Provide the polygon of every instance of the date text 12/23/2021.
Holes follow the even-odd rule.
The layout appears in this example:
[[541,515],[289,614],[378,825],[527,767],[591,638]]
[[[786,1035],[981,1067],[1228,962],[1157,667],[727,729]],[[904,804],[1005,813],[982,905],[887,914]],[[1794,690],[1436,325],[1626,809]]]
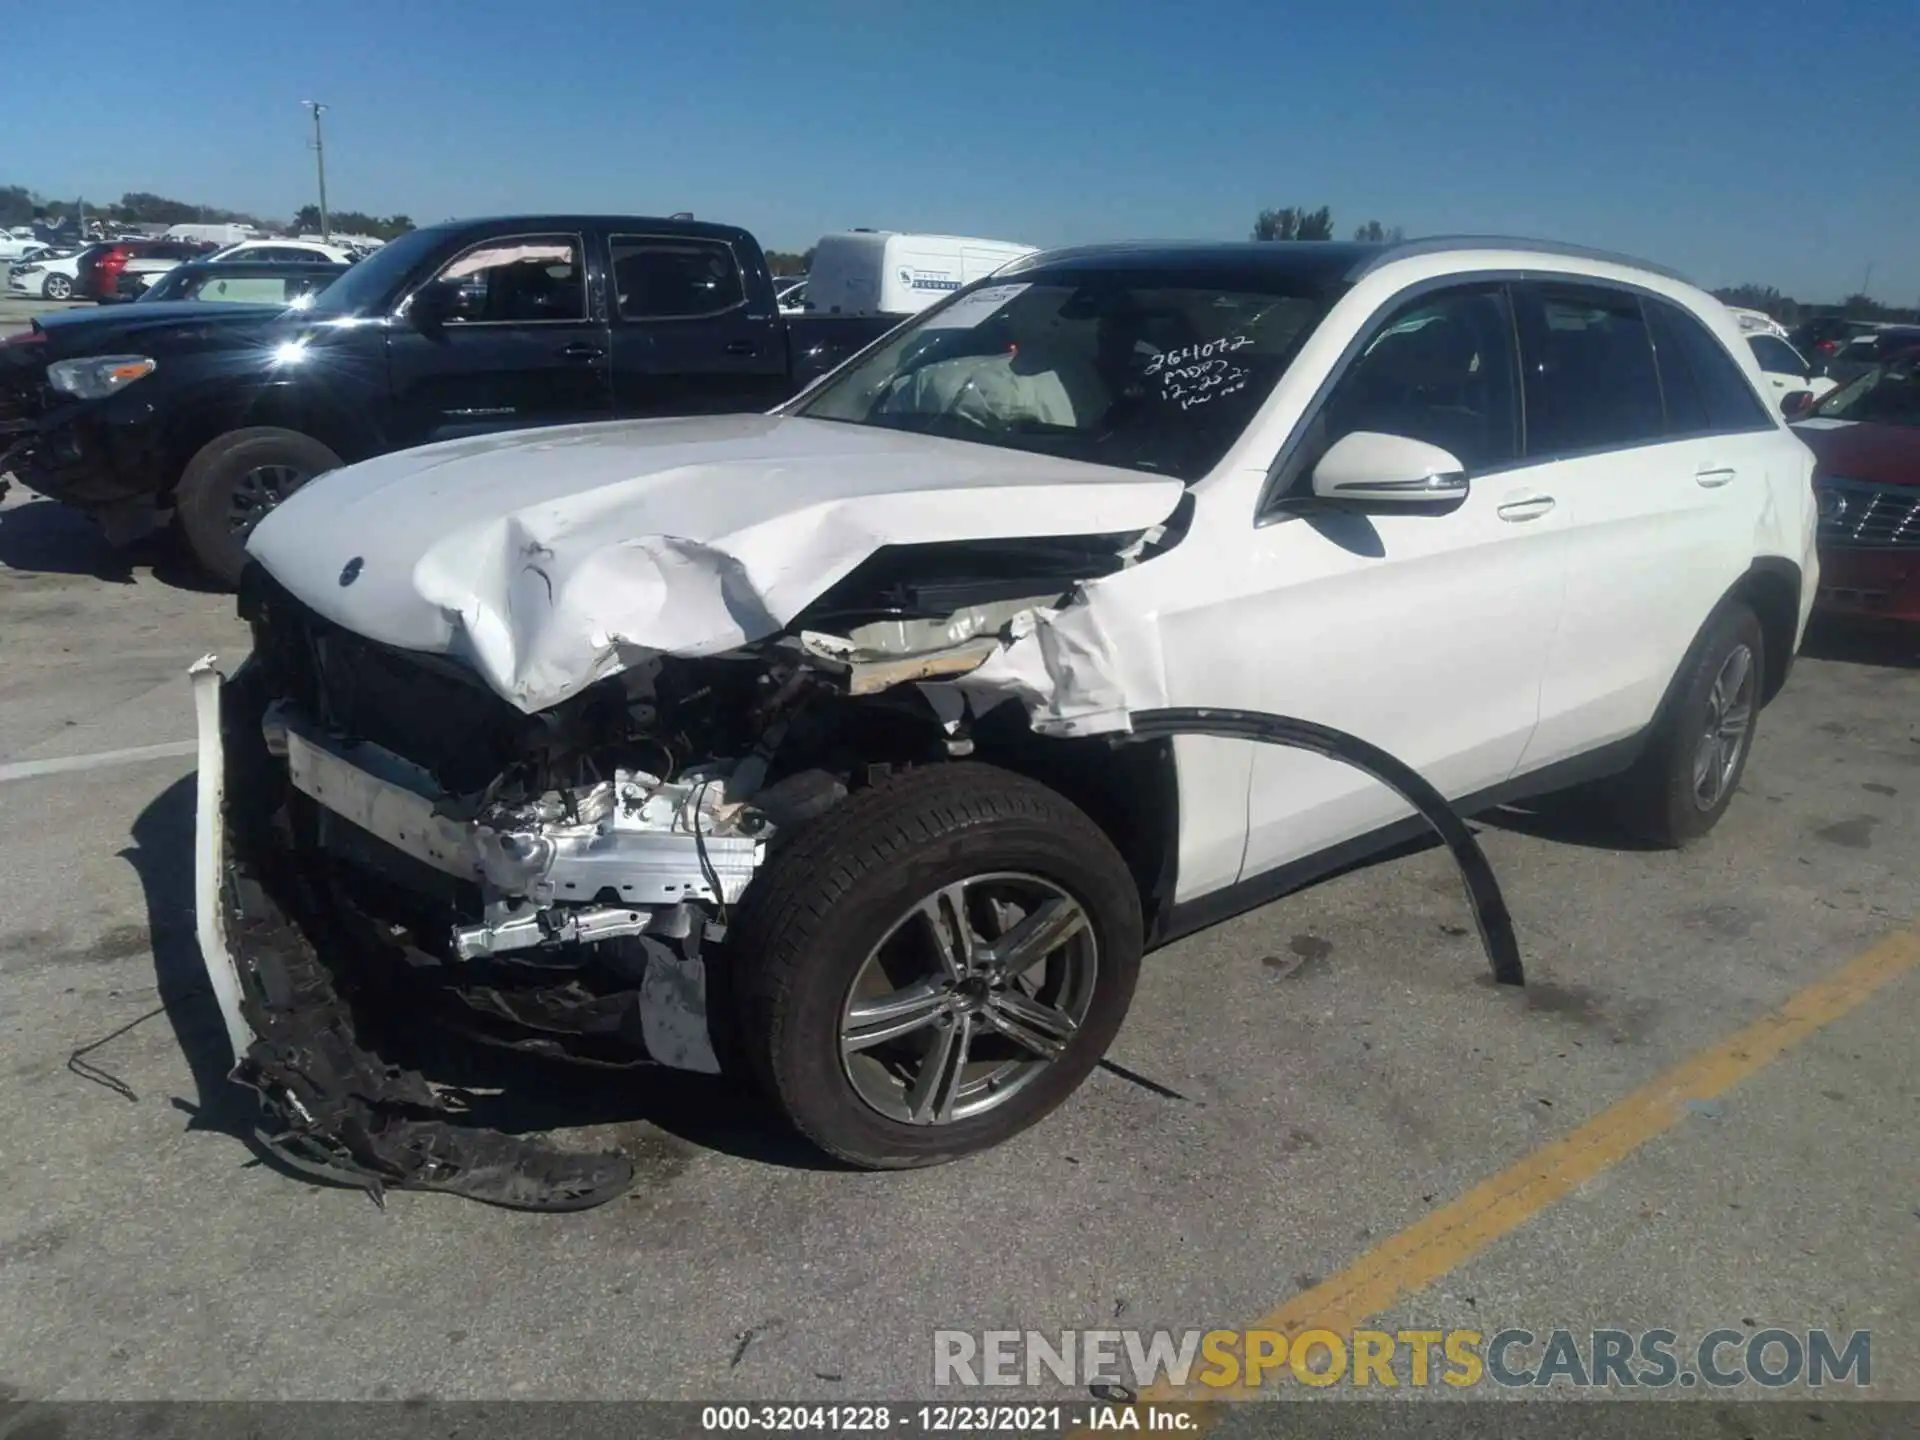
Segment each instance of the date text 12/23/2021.
[[701,1431],[711,1433],[902,1433],[920,1435],[957,1434],[1024,1434],[1055,1435],[1078,1430],[1196,1432],[1202,1425],[1192,1406],[1131,1404],[1023,1405],[956,1404],[906,1405],[868,1404],[799,1405],[708,1405],[701,1410]]

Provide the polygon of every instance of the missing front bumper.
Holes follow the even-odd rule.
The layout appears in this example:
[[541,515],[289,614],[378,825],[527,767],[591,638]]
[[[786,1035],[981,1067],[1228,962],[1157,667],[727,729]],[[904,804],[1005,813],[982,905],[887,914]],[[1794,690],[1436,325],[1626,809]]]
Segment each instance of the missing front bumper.
[[421,1075],[388,1064],[359,1042],[351,1009],[301,920],[302,876],[236,844],[228,792],[230,774],[223,677],[210,655],[192,667],[199,757],[195,859],[196,928],[208,977],[234,1056],[233,1079],[257,1091],[268,1119],[258,1136],[262,1144],[298,1168],[365,1188],[378,1200],[387,1188],[446,1191],[496,1205],[533,1210],[581,1210],[613,1198],[632,1186],[633,1166],[620,1154],[571,1154],[539,1141],[463,1125]]

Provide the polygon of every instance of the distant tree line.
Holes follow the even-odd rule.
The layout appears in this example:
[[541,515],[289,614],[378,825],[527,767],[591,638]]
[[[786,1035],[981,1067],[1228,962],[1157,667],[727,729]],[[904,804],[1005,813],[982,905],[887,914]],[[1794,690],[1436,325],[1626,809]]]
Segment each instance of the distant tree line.
[[89,218],[133,224],[246,223],[269,229],[268,224],[248,213],[180,201],[147,192],[127,192],[116,201],[102,203],[43,196],[20,186],[0,186],[0,225],[17,226],[40,221],[55,223],[83,208]]
[[[1250,238],[1258,242],[1291,241],[1326,241],[1334,238],[1335,225],[1330,207],[1323,205],[1315,209],[1298,206],[1261,210],[1257,217]],[[1383,226],[1379,220],[1369,220],[1356,227],[1352,237],[1355,241],[1377,243],[1398,243],[1406,237],[1400,226]]]
[[803,252],[785,252],[767,249],[765,256],[772,273],[777,276],[800,276],[809,273],[814,252],[811,247]]
[[[415,228],[413,220],[405,214],[379,217],[356,211],[330,210],[327,217],[330,230],[335,233],[372,236],[384,240],[390,240]],[[317,205],[302,206],[295,215],[290,228],[299,233],[319,233],[322,229],[320,212]]]
[[[288,225],[239,211],[181,201],[148,192],[126,192],[117,201],[102,203],[42,196],[22,186],[0,186],[0,227],[26,226],[37,221],[55,224],[83,209],[89,219],[141,225],[167,225],[197,223],[244,223],[269,232],[286,228],[317,233],[321,229],[318,205],[303,206]],[[403,214],[381,217],[354,211],[331,211],[329,215],[330,228],[341,233],[370,235],[387,240],[416,227],[410,217]]]
[[1809,316],[1838,314],[1848,320],[1920,322],[1920,309],[1890,305],[1858,292],[1849,295],[1836,304],[1805,303],[1784,295],[1775,287],[1746,283],[1714,290],[1713,294],[1727,305],[1762,311],[1786,326],[1793,326]]

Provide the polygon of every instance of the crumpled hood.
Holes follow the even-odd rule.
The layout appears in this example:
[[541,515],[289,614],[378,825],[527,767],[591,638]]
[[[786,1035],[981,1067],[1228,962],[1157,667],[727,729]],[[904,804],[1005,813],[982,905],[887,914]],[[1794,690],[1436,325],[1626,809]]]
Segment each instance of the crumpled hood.
[[323,617],[386,645],[460,657],[519,709],[538,712],[653,653],[710,655],[772,634],[877,549],[889,545],[1124,532],[1147,529],[1170,515],[1185,487],[1176,479],[857,425],[767,414],[589,424],[459,440],[392,454],[333,472],[299,490],[260,524],[247,548],[280,583]]

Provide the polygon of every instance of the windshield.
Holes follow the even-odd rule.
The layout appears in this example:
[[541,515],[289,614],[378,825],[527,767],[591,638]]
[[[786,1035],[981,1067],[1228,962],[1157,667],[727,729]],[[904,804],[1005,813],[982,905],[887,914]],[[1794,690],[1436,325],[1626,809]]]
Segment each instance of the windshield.
[[1809,413],[1818,417],[1920,428],[1920,352],[1914,352],[1875,367],[1825,396]]
[[142,295],[140,300],[169,300],[310,308],[316,291],[324,287],[325,278],[304,275],[284,276],[225,273],[193,266],[181,266],[170,272]]
[[447,239],[444,230],[435,227],[410,231],[380,247],[366,258],[355,263],[315,299],[309,314],[315,317],[337,317],[360,314],[388,299],[421,259],[436,250]]
[[1195,480],[1208,473],[1240,434],[1326,306],[1323,293],[1304,294],[1302,277],[1237,275],[1227,283],[1175,273],[1048,269],[1031,277],[984,282],[936,308],[796,405],[792,413],[820,419],[899,429]]

